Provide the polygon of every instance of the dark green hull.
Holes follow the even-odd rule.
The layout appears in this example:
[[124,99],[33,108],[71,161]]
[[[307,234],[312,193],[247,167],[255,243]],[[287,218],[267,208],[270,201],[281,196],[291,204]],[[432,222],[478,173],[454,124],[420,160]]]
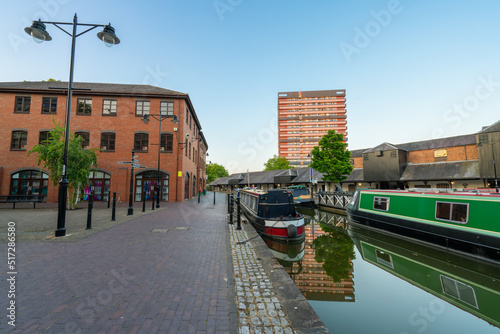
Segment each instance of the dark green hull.
[[419,243],[415,243],[369,228],[352,225],[349,225],[349,234],[354,241],[363,259],[420,288],[468,312],[473,314],[495,326],[500,327],[500,313],[498,307],[500,303],[500,264],[496,264],[486,261],[478,261],[474,258],[446,252],[434,247],[423,246]]
[[[500,261],[500,196],[450,193],[416,193],[400,191],[380,191],[363,190],[357,191],[347,209],[348,220],[350,224],[362,225],[382,230],[413,239],[420,242],[439,246],[443,249],[470,254],[495,261]],[[448,210],[446,218],[443,218],[443,206]]]

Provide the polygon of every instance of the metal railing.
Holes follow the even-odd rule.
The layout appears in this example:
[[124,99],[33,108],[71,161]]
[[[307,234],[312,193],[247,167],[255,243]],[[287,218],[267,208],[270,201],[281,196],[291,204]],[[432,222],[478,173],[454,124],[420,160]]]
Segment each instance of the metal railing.
[[319,193],[315,194],[316,200],[317,205],[325,206],[345,210],[347,206],[351,200],[355,192],[328,192],[324,193]]

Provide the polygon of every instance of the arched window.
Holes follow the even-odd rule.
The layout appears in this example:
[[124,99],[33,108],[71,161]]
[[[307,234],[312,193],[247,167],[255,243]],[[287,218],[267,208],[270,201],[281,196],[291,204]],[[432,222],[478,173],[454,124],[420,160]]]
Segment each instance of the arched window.
[[96,201],[108,201],[109,191],[110,193],[110,184],[111,178],[110,174],[100,171],[91,172],[89,176],[89,185],[84,188],[84,194],[83,199],[88,201],[88,196],[90,195],[92,190],[94,195],[93,200]]
[[196,182],[196,176],[194,175],[193,174],[192,190],[192,196],[196,196],[197,195]]
[[190,176],[188,172],[186,172],[185,179],[185,199],[189,199],[189,184]]
[[47,195],[47,191],[48,187],[49,177],[47,173],[42,172],[35,170],[26,170],[12,174],[11,178],[10,195]]
[[169,199],[169,174],[161,172],[159,175],[157,170],[153,171],[147,171],[137,174],[135,181],[135,201],[142,201],[144,195],[146,200],[154,199],[155,192],[158,184],[158,176],[159,176],[161,188],[160,191],[161,197],[161,201],[167,202]]

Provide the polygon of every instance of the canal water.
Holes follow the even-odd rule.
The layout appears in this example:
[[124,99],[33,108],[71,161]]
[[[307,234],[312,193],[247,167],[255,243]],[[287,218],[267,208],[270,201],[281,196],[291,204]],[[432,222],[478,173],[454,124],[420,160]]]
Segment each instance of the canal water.
[[361,228],[349,227],[345,216],[315,209],[303,210],[308,220],[305,242],[298,245],[287,245],[265,240],[272,251],[330,331],[335,334],[372,333],[393,333],[402,334],[425,333],[500,333],[500,266],[483,263],[441,251]]

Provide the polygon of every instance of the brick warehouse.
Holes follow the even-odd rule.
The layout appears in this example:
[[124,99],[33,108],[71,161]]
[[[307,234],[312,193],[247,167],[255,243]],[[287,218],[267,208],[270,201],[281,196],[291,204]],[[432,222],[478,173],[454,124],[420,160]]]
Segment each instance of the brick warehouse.
[[[129,201],[131,164],[118,164],[122,161],[130,161],[133,147],[143,169],[134,169],[134,201],[141,201],[144,191],[148,191],[158,183],[158,155],[160,150],[161,201],[179,201],[196,196],[198,191],[205,188],[206,176],[205,170],[208,145],[202,132],[202,128],[188,94],[147,85],[109,84],[98,83],[74,83],[71,116],[70,131],[83,137],[82,145],[87,148],[99,148],[97,170],[91,176],[95,200],[107,201],[109,193],[116,192],[121,201]],[[61,124],[65,124],[67,89],[67,82],[12,82],[0,83],[0,111],[1,123],[0,138],[3,143],[0,148],[0,195],[19,194],[47,194],[47,202],[57,202],[58,186],[54,187],[48,179],[50,173],[37,166],[35,154],[26,156],[30,149],[45,139],[53,127],[52,118]],[[161,116],[161,139],[159,131],[159,121],[153,119],[146,125],[142,120],[143,114]],[[92,188],[85,187],[84,193],[88,194]],[[151,197],[146,193],[146,200]]]

